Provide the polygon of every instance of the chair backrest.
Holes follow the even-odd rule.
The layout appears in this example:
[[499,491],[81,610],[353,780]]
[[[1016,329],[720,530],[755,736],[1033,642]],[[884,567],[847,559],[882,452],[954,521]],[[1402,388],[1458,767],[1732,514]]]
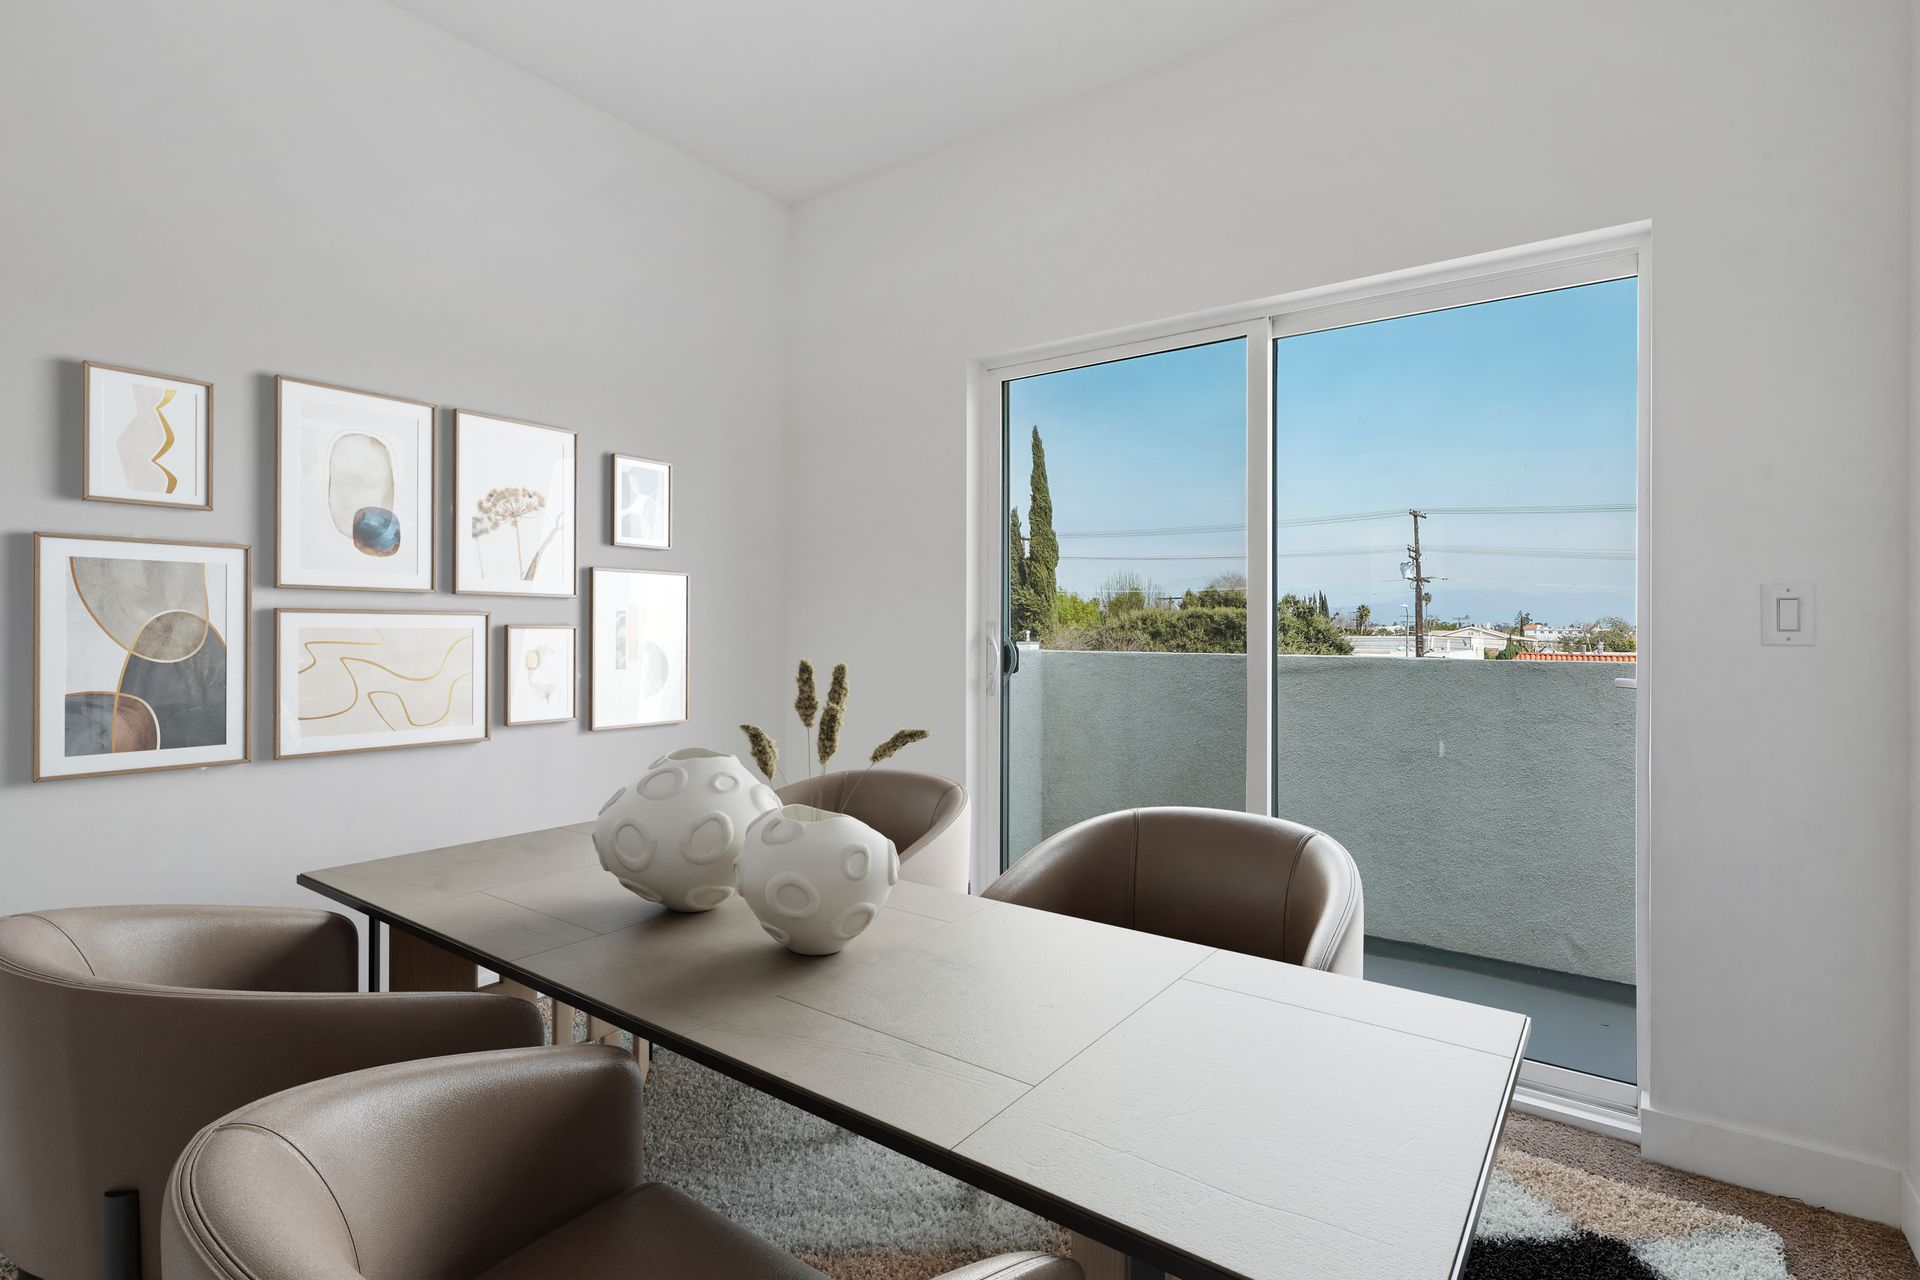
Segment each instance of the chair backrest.
[[539,1041],[539,1014],[524,1002],[476,993],[358,994],[357,933],[348,920],[326,911],[226,906],[152,906],[55,910],[0,919],[0,1243],[12,1260],[32,1273],[54,1277],[99,1275],[104,1271],[103,1195],[110,1190],[139,1192],[142,1266],[148,1276],[158,1276],[160,1207],[169,1170],[197,1128],[247,1102],[316,1077],[390,1061]]
[[199,1132],[187,1146],[168,1184],[162,1232],[166,1280],[228,1280],[236,1274],[267,1280],[466,1280],[643,1180],[641,1140],[642,1076],[630,1056],[615,1049],[584,1045],[573,1049],[519,1049],[424,1060],[354,1072],[290,1089],[237,1110]]
[[356,983],[354,930],[348,921],[325,912],[233,907],[132,906],[53,910],[0,918],[0,1154],[0,1241],[19,1264],[53,1276],[100,1274],[103,1266],[102,1197],[107,1190],[142,1190],[143,1252],[150,1267],[157,1263],[158,1199],[168,1168],[194,1129],[221,1110],[194,1107],[199,1090],[228,1105],[235,1099],[221,1045],[200,1043],[192,1030],[197,985],[273,986],[292,991],[351,989]]
[[1361,879],[1348,850],[1327,834],[1285,820],[1224,810],[1168,807],[1126,810],[1086,820],[1043,841],[985,890],[985,897],[1356,977],[1362,975],[1364,919]]
[[964,892],[967,887],[967,793],[960,784],[938,775],[886,768],[828,773],[788,784],[777,792],[784,804],[806,804],[858,818],[893,842],[901,857],[903,878]]

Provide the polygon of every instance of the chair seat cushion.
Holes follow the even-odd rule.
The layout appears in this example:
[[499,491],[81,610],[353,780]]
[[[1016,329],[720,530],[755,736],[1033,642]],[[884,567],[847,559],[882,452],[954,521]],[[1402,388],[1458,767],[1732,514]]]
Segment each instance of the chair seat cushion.
[[616,1196],[525,1247],[483,1274],[482,1280],[702,1280],[723,1276],[735,1280],[826,1280],[821,1273],[667,1185],[651,1182]]

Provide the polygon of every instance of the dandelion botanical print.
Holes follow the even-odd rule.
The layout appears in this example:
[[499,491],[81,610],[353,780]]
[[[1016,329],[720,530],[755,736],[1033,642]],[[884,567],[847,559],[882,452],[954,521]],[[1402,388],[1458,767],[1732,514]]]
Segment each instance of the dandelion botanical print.
[[545,496],[521,485],[490,490],[479,502],[472,529],[473,538],[479,543],[483,577],[486,571],[484,534],[510,527],[513,535],[511,571],[518,580],[524,581],[536,575],[540,559],[562,527],[557,523],[550,523],[543,540],[528,557],[526,542],[522,535],[522,523],[540,516],[546,507]]
[[571,431],[459,411],[455,415],[455,590],[464,593],[575,596],[577,441]]

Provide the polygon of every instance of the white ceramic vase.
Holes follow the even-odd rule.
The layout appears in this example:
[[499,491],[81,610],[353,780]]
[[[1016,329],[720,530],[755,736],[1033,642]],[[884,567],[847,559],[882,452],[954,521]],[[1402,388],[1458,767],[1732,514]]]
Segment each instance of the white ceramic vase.
[[685,913],[712,910],[734,892],[735,865],[748,827],[761,815],[780,807],[773,789],[756,780],[735,756],[701,748],[687,748],[664,755],[633,786],[622,788],[601,808],[592,837],[602,865],[639,897]]
[[747,831],[746,841],[737,861],[738,889],[769,935],[796,954],[824,955],[838,952],[873,923],[899,877],[899,857],[892,842],[856,818],[804,805],[789,805],[760,816]]

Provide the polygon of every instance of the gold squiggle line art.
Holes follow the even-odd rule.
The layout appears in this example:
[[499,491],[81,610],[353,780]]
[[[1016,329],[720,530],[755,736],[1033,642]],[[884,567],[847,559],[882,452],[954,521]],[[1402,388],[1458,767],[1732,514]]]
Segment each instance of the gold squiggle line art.
[[172,400],[176,393],[175,389],[167,388],[155,408],[155,414],[161,423],[165,432],[165,440],[159,449],[150,460],[166,477],[165,493],[172,494],[177,486],[178,480],[175,474],[159,461],[174,445],[176,436],[163,410]]
[[403,717],[411,728],[430,727],[442,723],[450,716],[454,692],[461,681],[471,679],[471,672],[462,672],[449,682],[447,693],[447,704],[439,715],[427,721],[414,721],[403,698],[393,690],[372,690],[367,693],[367,704],[378,714],[389,729],[397,729],[385,712],[381,711],[376,699],[382,693],[395,697]]
[[297,670],[296,675],[303,674],[318,665],[318,656],[313,653],[313,645],[331,645],[373,647],[385,644],[384,636],[381,640],[369,641],[337,640],[316,640],[303,642],[302,647],[309,655],[309,662]]
[[[335,712],[313,715],[302,715],[297,718],[303,722],[336,718],[353,710],[360,704],[363,692],[349,662],[372,667],[396,678],[413,683],[424,683],[438,678],[445,670],[455,650],[471,637],[462,635],[455,639],[443,656],[439,665],[433,672],[422,676],[410,676],[372,660],[341,655],[337,659],[354,689],[354,697],[348,705]],[[302,673],[318,663],[318,657],[312,650],[313,644],[339,644],[368,645],[384,642],[328,641],[302,641],[302,647],[313,660],[296,675]],[[367,695],[368,703],[390,728],[394,727],[372,702],[371,695]],[[451,696],[449,692],[449,706],[446,714],[450,714]],[[373,692],[394,692],[377,690]]]

